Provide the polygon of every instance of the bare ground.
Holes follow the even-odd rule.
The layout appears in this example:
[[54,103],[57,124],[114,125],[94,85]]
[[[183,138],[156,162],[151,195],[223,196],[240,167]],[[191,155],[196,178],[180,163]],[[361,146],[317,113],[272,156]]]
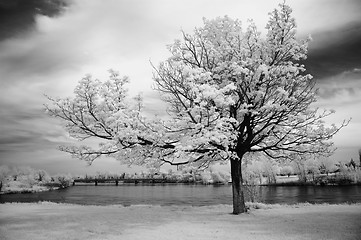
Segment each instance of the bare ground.
[[48,203],[28,204],[0,204],[0,239],[14,239],[18,240],[27,239],[123,239],[135,240],[164,239],[247,239],[256,240],[261,239],[340,239],[344,240],[351,239],[361,239],[361,205],[311,205],[307,204],[291,206],[279,205],[260,205],[263,209],[252,209],[249,213],[236,216],[231,214],[231,206],[223,205],[204,207],[170,206],[163,207],[157,206],[132,206],[128,207],[116,206],[86,206]]

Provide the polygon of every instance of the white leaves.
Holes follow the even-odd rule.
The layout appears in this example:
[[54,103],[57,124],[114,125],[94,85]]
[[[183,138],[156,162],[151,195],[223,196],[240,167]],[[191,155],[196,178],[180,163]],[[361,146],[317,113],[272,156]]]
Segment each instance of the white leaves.
[[292,10],[289,6],[284,4],[280,4],[280,9],[275,9],[270,15],[270,19],[266,27],[268,29],[267,38],[267,43],[270,49],[269,53],[272,57],[272,64],[277,64],[281,63],[283,59],[286,59],[296,61],[306,59],[307,55],[307,45],[310,40],[310,38],[304,41],[298,42],[296,39],[296,24],[295,19],[291,16]]
[[192,91],[197,97],[194,101],[197,103],[199,103],[201,107],[206,107],[209,101],[212,101],[215,105],[215,107],[218,107],[223,108],[232,104],[234,104],[234,100],[232,99],[231,92],[235,90],[236,86],[232,83],[229,84],[219,89],[219,85],[202,84],[198,85],[193,85]]
[[196,28],[193,34],[183,33],[183,38],[168,46],[171,56],[154,69],[155,88],[161,93],[164,100],[169,103],[169,120],[147,119],[141,115],[141,96],[136,104],[131,104],[128,99],[126,85],[129,81],[127,77],[120,77],[119,73],[111,70],[109,80],[102,82],[89,76],[83,78],[75,90],[75,99],[51,99],[55,108],[48,108],[49,114],[65,120],[67,130],[72,136],[82,140],[92,137],[104,140],[97,150],[84,147],[62,149],[89,162],[102,155],[109,155],[131,164],[147,164],[159,167],[160,162],[173,164],[202,163],[239,157],[248,152],[262,152],[271,157],[284,156],[287,151],[300,153],[321,151],[326,152],[332,144],[328,141],[340,128],[334,127],[327,128],[321,120],[328,114],[316,115],[317,110],[310,109],[310,105],[315,99],[315,93],[310,75],[304,75],[305,67],[297,62],[306,58],[308,41],[298,41],[295,36],[296,23],[291,15],[292,9],[281,3],[280,9],[272,12],[267,26],[268,32],[266,38],[262,38],[253,22],[243,31],[240,21],[231,19],[227,16],[210,20],[204,19],[204,27]]
[[[181,136],[182,140],[186,145],[186,149],[203,148],[212,144],[223,146],[222,150],[239,151],[231,147],[242,146],[242,151],[265,151],[270,157],[276,152],[295,151],[306,152],[306,148],[311,151],[310,146],[302,149],[301,145],[312,146],[312,144],[319,145],[319,149],[326,151],[328,144],[324,142],[334,134],[337,128],[330,129],[323,127],[321,119],[315,115],[316,110],[309,109],[310,104],[315,101],[315,93],[310,75],[302,75],[306,68],[297,62],[306,58],[308,40],[298,41],[296,37],[296,26],[295,19],[291,16],[292,10],[288,5],[281,4],[279,9],[274,10],[270,15],[270,19],[267,26],[268,32],[266,38],[262,38],[253,21],[245,31],[243,31],[240,22],[227,17],[205,20],[203,28],[197,28],[193,35],[183,33],[183,41],[178,41],[171,47],[173,56],[167,60],[168,68],[178,68],[182,74],[176,75],[161,66],[158,71],[159,77],[155,77],[156,83],[167,90],[168,99],[175,107],[173,112],[177,114],[178,120],[175,125],[184,129]],[[232,123],[225,127],[225,119]],[[187,89],[186,94],[180,89]]]
[[[119,73],[112,70],[109,70],[110,76],[108,80],[104,82],[92,79],[89,74],[81,80],[75,90],[75,97],[63,99],[48,99],[53,103],[53,107],[47,107],[47,112],[51,115],[64,120],[66,129],[72,137],[82,141],[90,138],[94,138],[102,141],[96,150],[87,146],[77,146],[61,147],[61,150],[69,153],[78,158],[85,160],[90,164],[97,158],[101,156],[113,156],[127,148],[136,147],[140,144],[150,145],[147,141],[155,140],[160,133],[154,134],[156,131],[147,126],[148,123],[140,116],[139,107],[134,104],[129,104],[127,97],[127,91],[125,86],[129,81],[127,77],[120,77]],[[150,138],[141,138],[149,134]]]

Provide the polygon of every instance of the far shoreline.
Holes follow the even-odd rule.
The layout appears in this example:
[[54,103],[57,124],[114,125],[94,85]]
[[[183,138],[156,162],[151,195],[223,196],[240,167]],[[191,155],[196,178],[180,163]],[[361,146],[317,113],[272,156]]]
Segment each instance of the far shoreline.
[[[292,187],[296,186],[297,187],[313,187],[311,186],[317,187],[321,187],[326,186],[324,187],[334,186],[338,187],[357,186],[361,186],[361,183],[332,184],[318,184],[311,182],[300,182],[283,182],[263,184],[249,185],[244,184],[245,187]],[[93,184],[87,183],[79,183],[76,185],[72,185],[65,187],[54,187],[38,186],[35,188],[30,188],[12,189],[4,191],[0,191],[0,195],[13,194],[29,194],[50,191],[55,191],[64,189],[76,186],[93,186],[97,187],[98,185]],[[206,184],[198,182],[155,182],[151,183],[125,183],[119,185],[125,185],[123,184],[130,185],[138,186],[157,185],[171,184],[174,185],[194,185],[217,186],[231,186],[231,182],[225,183],[210,183]],[[109,183],[103,183],[98,186],[102,186],[115,185]]]

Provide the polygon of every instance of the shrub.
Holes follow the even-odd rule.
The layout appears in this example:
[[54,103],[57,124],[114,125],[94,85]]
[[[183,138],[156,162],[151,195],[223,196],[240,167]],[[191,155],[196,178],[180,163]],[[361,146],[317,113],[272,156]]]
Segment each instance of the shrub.
[[205,171],[201,173],[201,180],[203,184],[212,184],[213,182],[213,180],[210,172],[209,171]]
[[70,174],[65,175],[61,174],[59,174],[54,177],[55,182],[58,183],[60,188],[64,188],[69,187],[72,183],[73,179],[70,175]]

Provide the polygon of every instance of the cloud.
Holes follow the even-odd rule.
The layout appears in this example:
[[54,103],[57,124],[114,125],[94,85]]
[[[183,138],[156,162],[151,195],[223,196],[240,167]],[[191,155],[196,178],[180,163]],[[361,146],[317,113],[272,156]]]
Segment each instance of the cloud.
[[317,81],[318,93],[321,102],[323,101],[330,105],[340,105],[354,103],[361,103],[361,69],[356,68],[350,71],[345,71],[337,75],[330,77]]
[[35,23],[35,19],[38,14],[51,17],[59,16],[65,9],[70,3],[66,0],[54,0],[50,1],[46,0],[0,0],[0,40],[11,38],[15,38],[25,34],[33,30]]
[[[104,79],[108,77],[107,69],[112,68],[119,71],[121,75],[127,75],[131,78],[130,95],[143,92],[146,111],[150,114],[164,114],[164,109],[160,109],[161,104],[158,93],[152,91],[152,69],[149,60],[156,65],[169,55],[166,46],[181,36],[180,29],[190,33],[196,27],[202,25],[202,17],[211,18],[225,15],[242,20],[245,26],[248,18],[253,18],[261,31],[266,25],[269,13],[281,1],[200,0],[196,1],[190,0],[175,1],[163,0],[124,0],[90,1],[73,0],[59,1],[35,0],[0,0],[0,120],[1,124],[0,129],[0,157],[31,162],[31,158],[38,163],[49,161],[60,166],[65,156],[55,150],[57,145],[67,140],[67,135],[56,120],[48,118],[42,111],[42,104],[47,101],[43,94],[64,97],[71,96],[74,88],[79,80],[87,73],[91,73],[95,78]],[[357,58],[357,47],[359,23],[359,1],[349,0],[346,5],[334,0],[305,0],[301,2],[290,0],[289,4],[293,7],[296,19],[300,27],[300,35],[304,35],[310,31],[315,40],[310,50],[310,68],[316,76],[321,76],[323,81],[319,81],[320,93],[320,105],[328,107],[334,104],[341,107],[345,102],[349,105],[348,111],[354,111],[359,90],[358,72],[350,70],[361,67],[352,64],[338,69],[338,65],[352,56]],[[341,37],[332,32],[345,29]],[[345,40],[357,37],[353,43]],[[327,73],[330,67],[337,70]],[[66,3],[65,9],[61,3]]]
[[28,109],[26,108],[22,109],[17,106],[15,108],[10,105],[2,103],[0,106],[1,107],[0,122],[1,122],[0,129],[1,133],[0,138],[0,150],[11,152],[24,152],[36,149],[46,149],[50,147],[54,147],[61,142],[69,141],[69,139],[64,131],[58,121],[50,120],[40,109]]
[[325,78],[317,82],[317,87],[319,88],[318,97],[318,101],[313,105],[322,109],[332,109],[336,112],[325,119],[326,123],[329,124],[335,123],[337,127],[344,121],[351,120],[348,125],[344,128],[332,139],[338,149],[335,154],[335,155],[330,158],[339,161],[348,160],[357,156],[357,152],[361,142],[361,137],[360,133],[361,125],[361,112],[358,110],[361,109],[361,69],[356,68],[349,71],[345,71],[337,75]]
[[340,28],[324,32],[319,32],[313,35],[313,40],[310,44],[309,56],[305,64],[307,68],[318,80],[340,74],[343,72],[352,70],[361,67],[361,20],[360,21],[345,25]]

